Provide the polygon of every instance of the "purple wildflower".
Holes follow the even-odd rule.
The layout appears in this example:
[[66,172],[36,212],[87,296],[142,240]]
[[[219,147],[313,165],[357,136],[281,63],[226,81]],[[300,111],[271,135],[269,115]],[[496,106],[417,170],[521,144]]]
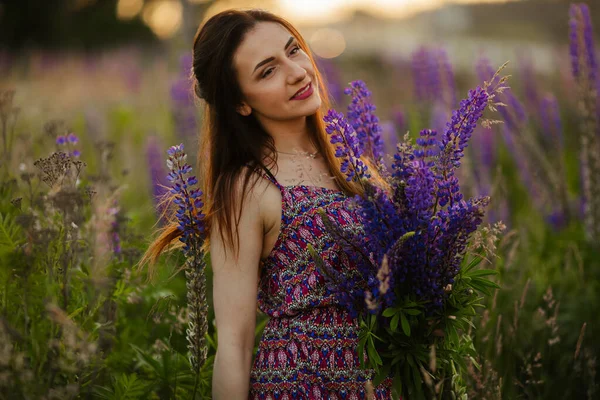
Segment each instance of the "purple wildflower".
[[451,205],[462,199],[458,179],[455,175],[454,170],[460,166],[460,161],[464,154],[464,150],[467,146],[470,138],[476,126],[477,121],[481,118],[487,105],[488,97],[488,93],[479,86],[475,89],[469,91],[468,98],[461,101],[459,110],[453,111],[451,120],[447,125],[446,129],[440,143],[440,150],[439,161],[436,168],[439,194],[438,200],[440,205],[443,206],[450,201]]
[[542,98],[540,105],[541,123],[545,138],[549,141],[553,142],[558,153],[561,154],[564,147],[564,141],[562,131],[563,131],[559,106],[556,98],[552,94],[548,94]]
[[598,67],[593,38],[593,30],[588,6],[582,2],[578,4],[571,4],[569,12],[570,18],[569,22],[570,30],[570,51],[573,76],[579,77],[581,72],[588,73],[586,77],[590,82],[592,87],[596,87],[597,71]]
[[317,64],[320,70],[327,85],[328,90],[332,100],[333,100],[334,104],[338,104],[342,101],[343,97],[343,92],[340,73],[339,68],[335,64],[333,60],[329,59],[321,58],[317,58]]
[[58,135],[56,139],[56,144],[61,145],[67,144],[66,143],[67,141],[65,136],[61,135]]
[[[390,173],[386,178],[392,189],[389,193],[365,180],[365,195],[353,197],[352,203],[364,229],[340,241],[346,253],[357,267],[360,277],[352,276],[345,280],[338,276],[330,287],[337,290],[339,302],[356,314],[365,311],[365,298],[374,299],[379,306],[369,307],[369,311],[377,313],[382,306],[393,306],[397,296],[413,296],[429,304],[428,308],[431,313],[443,306],[446,294],[444,288],[454,281],[470,235],[481,222],[489,199],[485,197],[463,200],[455,174],[473,131],[488,103],[489,95],[485,89],[478,87],[468,92],[468,98],[460,102],[460,108],[452,113],[452,117],[440,139],[436,130],[428,129],[422,130],[415,144],[408,141],[399,142]],[[332,143],[341,145],[336,150],[337,155],[345,160],[354,156],[352,162],[344,162],[343,167],[354,162],[363,153],[356,133],[366,127],[356,125],[356,130],[344,124],[343,115],[331,110],[325,118]],[[381,294],[377,274],[384,259],[388,260],[390,290]],[[353,171],[343,170],[351,179]],[[358,120],[367,125],[369,120]]]
[[600,236],[600,125],[598,120],[600,105],[597,98],[600,85],[597,75],[598,67],[593,39],[593,33],[588,6],[582,3],[570,5],[570,51],[573,76],[577,82],[581,114],[580,122],[582,131],[581,137],[581,173],[583,190],[582,191],[586,235],[589,240],[597,240]]
[[356,132],[359,144],[363,153],[378,164],[382,163],[383,153],[383,142],[381,136],[381,129],[378,118],[375,114],[376,107],[371,103],[371,93],[368,89],[363,81],[358,80],[350,83],[350,87],[344,90],[345,94],[352,96],[352,99],[347,111],[347,116],[348,120]]
[[81,154],[82,153],[78,150],[77,149],[73,150],[70,154],[72,157],[79,158]]
[[167,152],[168,154],[167,165],[170,171],[166,177],[171,183],[170,193],[175,195],[174,203],[178,206],[176,213],[179,225],[178,227],[182,234],[179,240],[185,244],[183,250],[186,257],[198,254],[199,247],[204,238],[204,215],[202,212],[203,203],[202,198],[203,192],[195,187],[198,183],[196,176],[187,176],[192,172],[192,167],[186,163],[187,155],[184,151],[184,146],[181,144],[176,146],[172,146]]
[[370,178],[367,167],[360,158],[363,153],[363,148],[360,143],[356,133],[346,120],[343,114],[339,113],[334,110],[329,110],[324,119],[327,125],[326,131],[331,137],[330,144],[337,144],[336,149],[336,156],[342,160],[341,169],[342,173],[347,174],[347,181],[352,181],[353,179]]
[[73,133],[69,133],[67,137],[68,142],[72,144],[74,144],[78,143],[78,137]]
[[440,98],[442,92],[441,87],[440,72],[434,54],[425,47],[421,47],[413,52],[411,57],[415,95],[417,101],[421,103],[431,101]]
[[454,71],[450,62],[447,52],[443,49],[439,49],[437,52],[437,59],[440,76],[443,82],[442,86],[443,94],[442,98],[445,105],[450,109],[456,107],[457,103],[456,88]]
[[196,134],[198,124],[197,123],[196,109],[194,101],[194,96],[192,82],[190,78],[190,73],[192,66],[192,60],[191,55],[185,54],[180,59],[180,70],[179,75],[172,85],[170,90],[171,100],[171,111],[175,125],[176,134],[183,140],[186,141],[194,137]]
[[406,115],[402,107],[398,105],[395,105],[392,110],[392,114],[391,118],[394,122],[397,131],[401,133],[405,132],[408,128],[408,125]]

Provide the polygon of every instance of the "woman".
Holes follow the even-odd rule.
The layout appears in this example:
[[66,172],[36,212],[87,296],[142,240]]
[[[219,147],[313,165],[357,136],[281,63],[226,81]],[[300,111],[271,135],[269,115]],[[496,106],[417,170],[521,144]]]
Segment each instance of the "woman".
[[[328,108],[327,93],[308,46],[296,29],[286,20],[262,10],[229,10],[211,17],[196,33],[193,51],[193,73],[195,92],[205,103],[205,114],[198,160],[202,187],[205,194],[206,249],[210,251],[213,274],[213,298],[219,344],[214,366],[213,395],[215,400],[255,399],[364,399],[372,371],[361,371],[357,351],[358,323],[337,302],[308,252],[307,244],[311,244],[326,262],[338,269],[353,268],[339,246],[326,231],[317,210],[321,208],[344,229],[359,229],[358,217],[347,208],[348,197],[362,192],[357,184],[346,181],[324,128],[322,117]],[[176,226],[171,226],[151,245],[146,258],[154,259],[179,235]],[[264,331],[255,359],[252,355],[257,307],[271,317]],[[389,378],[373,391],[378,399],[391,399]],[[374,180],[381,184],[381,177],[375,176]]]

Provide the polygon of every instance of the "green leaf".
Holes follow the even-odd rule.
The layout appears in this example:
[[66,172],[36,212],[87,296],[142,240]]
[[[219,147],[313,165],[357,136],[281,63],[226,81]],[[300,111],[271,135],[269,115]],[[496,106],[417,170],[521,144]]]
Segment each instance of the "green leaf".
[[479,277],[493,275],[497,275],[500,273],[496,270],[490,269],[481,269],[472,272],[467,276],[472,277]]
[[409,315],[413,315],[414,316],[422,314],[420,310],[408,308],[409,309],[403,309],[403,312]]
[[398,314],[395,314],[390,323],[390,329],[395,332],[397,330],[398,324],[400,317],[400,313],[396,313]]
[[404,313],[400,313],[402,329],[405,335],[410,337],[411,333],[410,323],[409,322]]
[[395,315],[397,311],[395,308],[390,308],[392,307],[385,309],[382,314],[382,316],[387,317],[391,317]]
[[501,287],[497,284],[496,283],[484,278],[472,278],[472,283],[477,283],[487,287],[490,287],[498,289]]
[[479,256],[477,256],[473,258],[466,267],[462,268],[461,267],[461,271],[462,275],[464,275],[481,262],[483,258]]
[[372,382],[374,387],[377,387],[384,379],[388,377],[391,369],[391,365],[387,364],[382,367],[379,371],[374,378]]

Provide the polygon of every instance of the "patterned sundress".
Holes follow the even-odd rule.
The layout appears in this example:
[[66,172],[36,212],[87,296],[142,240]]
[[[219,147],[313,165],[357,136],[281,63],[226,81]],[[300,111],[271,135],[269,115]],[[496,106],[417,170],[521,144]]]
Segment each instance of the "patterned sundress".
[[[361,370],[357,351],[359,327],[357,319],[353,318],[338,302],[333,292],[326,288],[325,279],[316,266],[307,248],[309,242],[325,262],[338,269],[351,268],[348,258],[325,227],[317,211],[321,208],[344,229],[359,229],[358,216],[348,208],[347,197],[342,191],[323,187],[301,185],[287,186],[280,185],[269,170],[260,170],[261,175],[279,188],[282,195],[282,212],[280,232],[273,249],[263,263],[258,292],[258,307],[270,317],[263,332],[251,371],[249,400],[286,400],[297,399],[320,400],[353,400],[366,399],[365,382],[373,377],[373,370]],[[391,380],[388,376],[375,390],[375,399],[391,399]]]

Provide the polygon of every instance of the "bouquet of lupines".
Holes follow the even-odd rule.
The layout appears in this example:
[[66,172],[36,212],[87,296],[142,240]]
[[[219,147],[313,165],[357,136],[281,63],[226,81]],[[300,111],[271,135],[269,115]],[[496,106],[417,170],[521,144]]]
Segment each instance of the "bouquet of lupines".
[[[362,81],[356,81],[344,92],[353,97],[346,116],[331,109],[325,117],[330,142],[337,145],[336,156],[341,158],[341,168],[349,181],[361,182],[365,195],[356,196],[350,201],[360,218],[362,226],[358,234],[341,230],[324,216],[323,220],[357,268],[347,274],[325,265],[311,246],[311,252],[327,279],[329,289],[337,293],[339,301],[360,321],[361,331],[358,351],[363,368],[372,368],[378,371],[372,384],[376,385],[390,373],[394,376],[394,395],[409,399],[432,398],[466,398],[466,388],[462,378],[468,361],[476,364],[474,347],[467,332],[481,300],[478,292],[489,295],[497,285],[488,279],[496,271],[476,268],[485,255],[475,246],[470,246],[470,256],[465,256],[470,237],[480,225],[490,197],[462,198],[457,173],[470,137],[485,109],[505,105],[494,101],[495,94],[504,91],[507,77],[496,79],[504,66],[499,69],[491,80],[469,92],[440,135],[434,130],[424,129],[414,145],[406,134],[393,157],[392,171],[387,171],[382,162],[384,156],[378,123],[368,89]],[[389,186],[374,184],[368,165],[360,157],[369,159]],[[488,126],[499,121],[483,120],[483,124]]]
[[186,260],[185,276],[186,278],[189,324],[186,331],[191,363],[197,378],[206,360],[208,348],[206,344],[208,305],[206,299],[206,281],[205,270],[206,262],[205,255],[201,248],[205,238],[202,208],[202,191],[194,187],[199,183],[195,176],[190,176],[193,167],[186,163],[187,155],[183,149],[183,144],[172,146],[168,151],[167,165],[170,171],[167,177],[171,184],[170,193],[174,195],[173,203],[177,205],[176,217],[179,223],[178,227],[182,234],[179,240],[184,244],[183,250]]

